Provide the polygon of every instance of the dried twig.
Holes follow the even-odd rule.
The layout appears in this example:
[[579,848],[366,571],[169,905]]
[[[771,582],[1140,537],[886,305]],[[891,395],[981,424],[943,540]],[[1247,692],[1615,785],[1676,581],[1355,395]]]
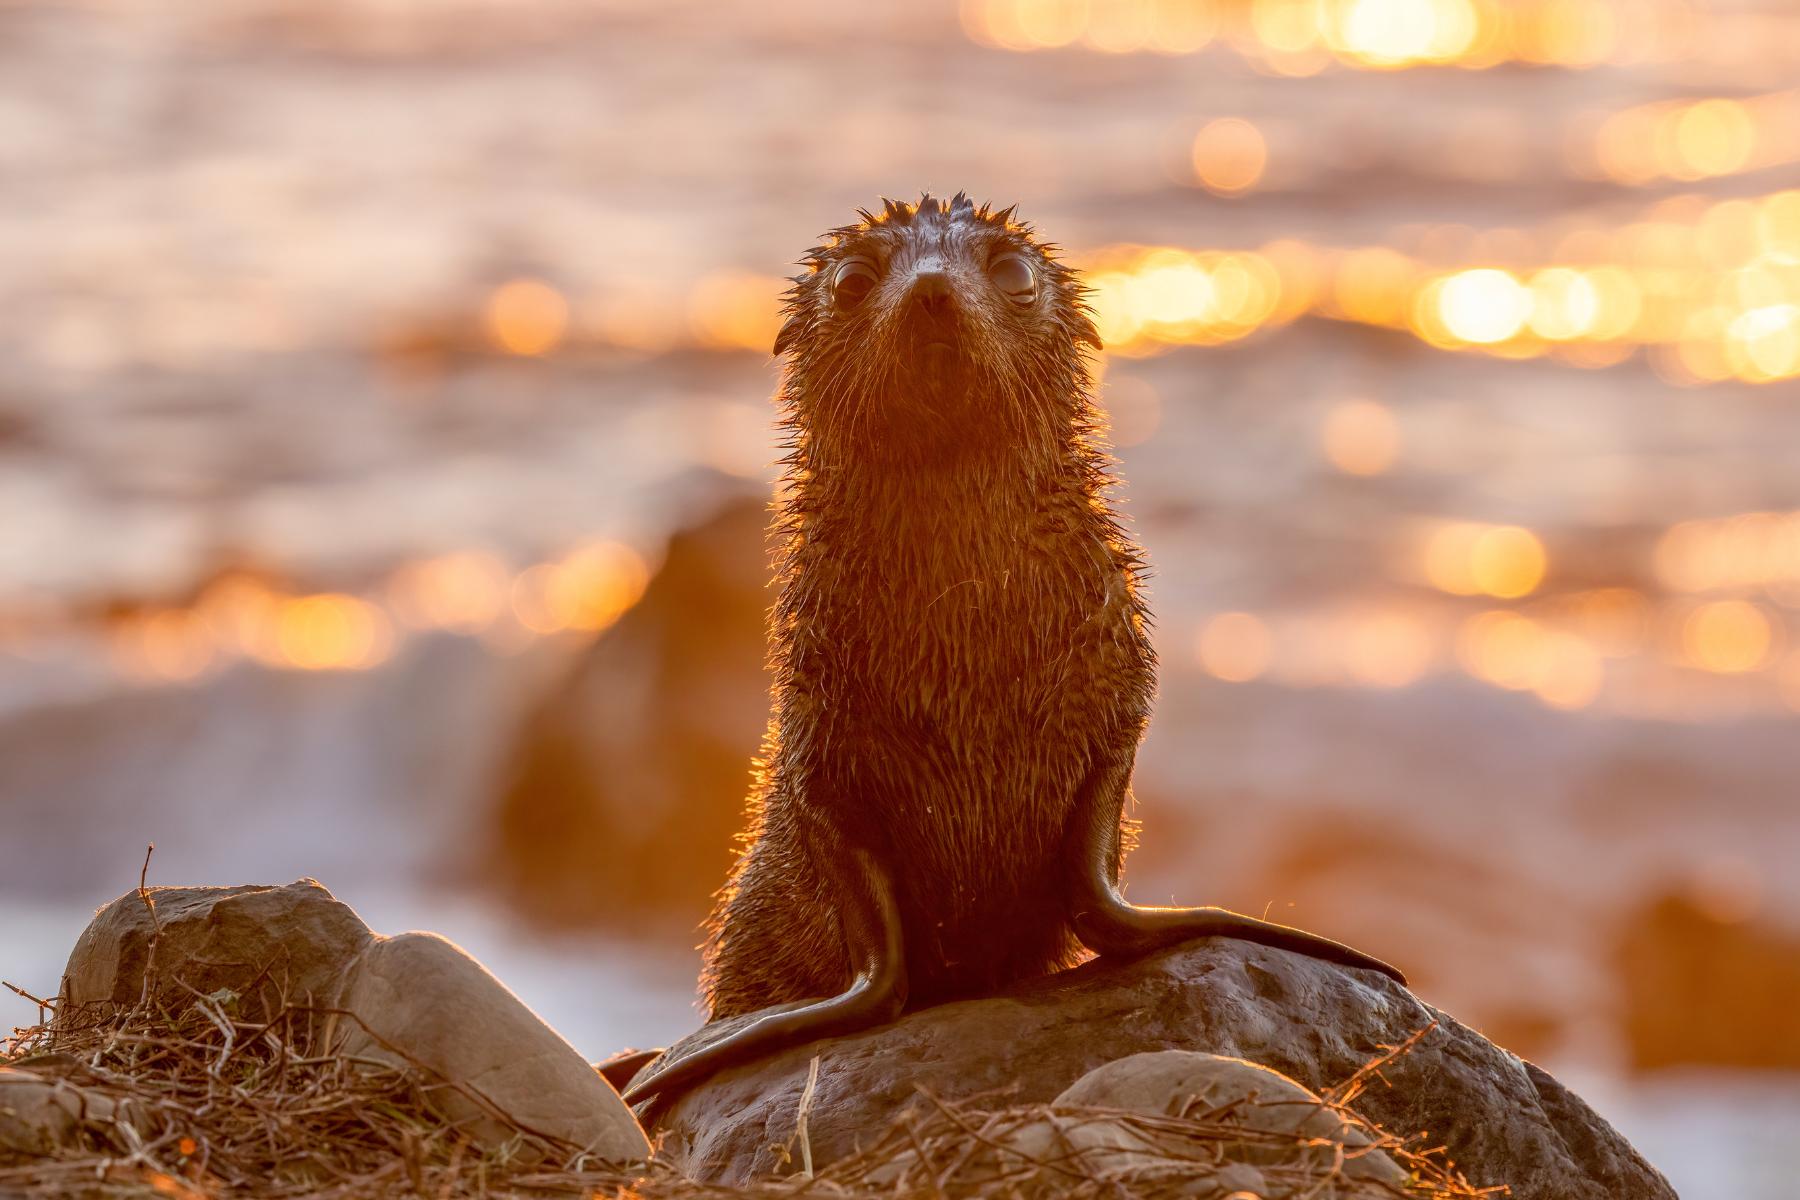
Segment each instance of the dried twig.
[[799,1101],[796,1128],[796,1136],[800,1144],[802,1160],[801,1179],[812,1179],[814,1172],[813,1156],[808,1128],[808,1119],[815,1097],[820,1061],[820,1057],[816,1055],[810,1060],[808,1076]]
[[1380,1071],[1414,1049],[1440,1024],[1434,1020],[1409,1035],[1402,1043],[1391,1047],[1383,1046],[1384,1053],[1362,1066],[1348,1078],[1326,1090],[1322,1095],[1336,1106],[1346,1106],[1364,1091],[1370,1078],[1380,1078],[1384,1084],[1389,1083]]
[[148,844],[141,870],[137,893],[149,916],[152,928],[147,950],[147,956],[139,1004],[140,1008],[147,1006],[152,986],[156,978],[156,952],[160,938],[160,925],[154,902],[147,887],[147,872],[154,846],[153,842]]

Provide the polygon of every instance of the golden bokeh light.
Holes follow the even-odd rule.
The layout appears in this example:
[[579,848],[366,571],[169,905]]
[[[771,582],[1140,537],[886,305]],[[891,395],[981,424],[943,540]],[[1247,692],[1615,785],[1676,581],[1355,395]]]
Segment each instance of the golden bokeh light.
[[211,582],[201,594],[195,606],[196,613],[206,625],[216,644],[228,653],[263,658],[280,657],[274,643],[277,616],[284,597],[266,582],[252,575],[231,573]]
[[1371,71],[1453,64],[1476,70],[1515,61],[1571,68],[1671,59],[1681,51],[1683,5],[1657,0],[1627,5],[1621,0],[964,0],[961,6],[962,27],[975,42],[1022,53],[1078,46],[1101,52],[1193,53],[1222,34],[1227,44],[1262,69],[1281,75],[1313,75],[1329,63]]
[[1673,134],[1673,148],[1679,160],[1669,173],[1679,179],[1729,174],[1741,168],[1749,159],[1754,147],[1755,129],[1745,108],[1733,99],[1713,98],[1688,106],[1676,119]]
[[1479,590],[1475,582],[1471,564],[1475,542],[1482,532],[1482,527],[1467,523],[1446,523],[1438,526],[1429,533],[1423,547],[1422,564],[1425,577],[1435,588],[1450,594],[1460,596],[1474,596]]
[[283,603],[277,618],[275,640],[284,664],[306,670],[351,670],[368,668],[382,661],[392,649],[392,630],[385,616],[371,604],[354,596],[339,594],[319,594]]
[[1542,544],[1535,534],[1521,527],[1505,526],[1483,530],[1476,538],[1471,549],[1469,568],[1476,590],[1497,598],[1517,598],[1533,592],[1542,580],[1546,569],[1546,557]]
[[[1602,0],[1562,0],[1558,2],[1524,7],[1518,10],[1520,19],[1516,40],[1518,56],[1526,61],[1574,68],[1587,68],[1622,57],[1621,19],[1625,14]],[[1654,22],[1659,13],[1642,5],[1633,15],[1638,17],[1631,27],[1638,28],[1646,15]]]
[[1418,264],[1402,253],[1387,247],[1367,247],[1348,252],[1338,261],[1334,282],[1331,313],[1359,323],[1397,328],[1405,324],[1420,272]]
[[1544,631],[1533,621],[1509,610],[1491,610],[1469,618],[1459,631],[1456,642],[1457,658],[1467,672],[1499,687],[1516,690],[1528,687],[1537,667]]
[[1251,190],[1261,181],[1267,167],[1268,150],[1265,137],[1254,123],[1238,118],[1220,118],[1210,122],[1197,133],[1192,146],[1191,159],[1196,179],[1208,190],[1223,196],[1235,196]]
[[[1574,366],[1597,368],[1619,363],[1639,344],[1659,349],[1654,361],[1671,381],[1687,385],[1730,379],[1763,384],[1800,377],[1800,190],[1707,205],[1663,204],[1651,220],[1562,234],[1558,244],[1583,261],[1551,262],[1526,271],[1485,264],[1446,272],[1389,245],[1336,250],[1283,239],[1250,252],[1126,246],[1102,248],[1075,258],[1087,273],[1099,333],[1110,350],[1136,355],[1172,345],[1221,343],[1310,314],[1408,332],[1436,347],[1519,357],[1553,354]],[[683,343],[767,353],[779,327],[784,279],[739,272],[708,274],[676,296],[611,294],[595,298],[581,335],[628,349],[662,351]],[[514,280],[490,296],[485,321],[495,343],[512,354],[543,354],[565,343],[569,326],[568,302],[541,280]],[[1229,117],[1209,125],[1195,144],[1203,181],[1226,195],[1254,185],[1262,173],[1261,133]],[[1465,242],[1529,254],[1535,240],[1516,231],[1494,230]],[[1446,231],[1425,230],[1422,245]]]
[[1664,179],[1695,181],[1800,162],[1800,91],[1786,90],[1747,98],[1714,97],[1689,101],[1661,101],[1630,107],[1608,115],[1593,133],[1590,153],[1576,153],[1573,164],[1585,173],[1630,186],[1640,186]]
[[1321,444],[1327,460],[1340,471],[1355,476],[1376,476],[1390,470],[1399,456],[1401,441],[1399,426],[1390,408],[1375,401],[1352,398],[1336,404],[1327,412],[1321,431]]
[[563,615],[556,610],[550,599],[559,567],[554,563],[540,563],[527,568],[514,579],[509,590],[509,601],[514,618],[526,629],[535,634],[546,635],[562,632],[568,627]]
[[1660,582],[1676,591],[1702,591],[1716,586],[1717,569],[1712,561],[1713,541],[1708,537],[1709,523],[1696,520],[1683,522],[1668,529],[1659,540],[1654,555],[1655,568]]
[[1467,343],[1485,345],[1503,342],[1513,337],[1525,326],[1532,313],[1532,293],[1508,272],[1492,268],[1479,268],[1457,273],[1442,280],[1435,294],[1437,314],[1442,325],[1452,337]]
[[1564,341],[1581,337],[1593,329],[1600,314],[1600,292],[1586,273],[1567,267],[1552,267],[1537,272],[1530,278],[1527,323],[1534,334],[1552,341]]
[[[1408,332],[1435,347],[1521,358],[1551,354],[1576,367],[1615,366],[1643,345],[1657,351],[1652,361],[1673,382],[1686,386],[1728,379],[1763,384],[1800,377],[1800,190],[1761,198],[1669,207],[1667,218],[1561,234],[1558,245],[1576,259],[1522,270],[1486,265],[1443,272],[1392,246],[1331,250],[1285,239],[1246,253],[1131,246],[1104,248],[1077,259],[1088,273],[1099,330],[1109,349],[1139,355],[1170,345],[1219,343],[1310,314]],[[1493,230],[1469,243],[1529,255],[1539,239],[1511,230]]]
[[465,633],[481,632],[500,616],[510,584],[506,564],[493,554],[477,551],[465,551],[407,564],[395,572],[387,586],[390,604],[398,620],[413,629],[442,629]]
[[571,553],[558,564],[558,572],[549,589],[550,607],[565,618],[568,626],[576,630],[595,631],[609,626],[641,596],[648,579],[648,568],[639,555],[620,543],[608,542],[582,548]]
[[1090,7],[1084,35],[1084,44],[1098,52],[1120,54],[1148,49],[1153,41],[1154,6],[1140,3],[1094,3],[1090,0]]
[[1103,53],[1151,52],[1184,55],[1204,48],[1218,33],[1222,13],[1219,5],[1202,0],[963,0],[959,10],[964,33],[979,43],[1013,51],[1053,50],[1078,44]]
[[603,542],[578,549],[556,561],[533,565],[513,579],[508,596],[515,620],[535,634],[552,634],[570,630],[592,632],[607,628],[639,599],[648,580],[648,567],[635,551],[621,543]]
[[1250,7],[1248,32],[1260,47],[1277,55],[1290,56],[1303,55],[1323,45],[1323,31],[1318,20],[1316,0],[1254,0]]
[[1532,690],[1544,703],[1553,708],[1568,710],[1584,708],[1594,703],[1604,683],[1605,669],[1601,656],[1581,638],[1568,634],[1553,634],[1549,639],[1541,664],[1532,683]]
[[1800,586],[1800,513],[1749,512],[1721,519],[1684,521],[1668,529],[1656,543],[1653,562],[1657,577],[1666,587],[1679,592],[1700,592],[1733,589],[1763,588],[1774,594],[1785,594]]
[[1043,48],[1054,48],[1068,45],[1078,40],[1085,31],[1090,10],[1087,0],[1041,0],[1041,2],[1014,5],[1018,26],[1028,44]]
[[1429,583],[1443,591],[1458,596],[1486,595],[1507,600],[1531,594],[1540,585],[1547,567],[1547,556],[1541,541],[1533,532],[1518,526],[1490,526],[1458,522],[1439,525],[1429,533],[1423,548],[1423,572]]
[[1688,662],[1699,668],[1720,674],[1737,674],[1757,670],[1766,664],[1775,645],[1774,629],[1765,613],[1754,604],[1739,600],[1723,600],[1700,605],[1689,614],[1681,629],[1681,648]]
[[1596,701],[1604,684],[1605,670],[1602,658],[1584,638],[1569,632],[1553,629],[1510,610],[1489,610],[1466,619],[1456,638],[1457,660],[1470,675],[1500,688],[1532,692],[1547,706],[1565,710],[1585,708]]
[[1785,303],[1757,308],[1741,313],[1730,322],[1725,335],[1726,359],[1735,375],[1750,382],[1765,382],[1800,375],[1800,305]]
[[488,299],[484,313],[486,327],[495,344],[507,353],[524,356],[539,356],[554,350],[562,341],[568,329],[570,314],[568,302],[561,293],[544,281],[536,279],[514,279],[498,287]]
[[692,329],[701,345],[713,348],[743,349],[765,354],[770,352],[782,323],[781,298],[789,283],[784,279],[737,272],[725,272],[708,276],[695,287],[689,299],[689,318]]
[[1397,67],[1419,63],[1454,62],[1473,46],[1480,32],[1480,18],[1470,0],[1352,0],[1323,6],[1325,40],[1329,46],[1350,61],[1377,67]]
[[1270,259],[1258,253],[1187,252],[1171,248],[1126,247],[1105,251],[1087,266],[1088,303],[1098,332],[1109,351],[1127,354],[1143,353],[1168,344],[1214,344],[1244,337],[1270,322],[1281,303],[1283,276]]
[[213,581],[188,607],[156,609],[121,618],[112,625],[108,646],[112,662],[126,678],[151,683],[186,683],[245,659],[273,669],[299,671],[356,671],[372,669],[391,658],[408,631],[440,631],[483,638],[496,650],[518,650],[533,637],[568,632],[591,634],[608,628],[641,598],[649,580],[650,566],[636,550],[616,541],[595,541],[514,573],[503,560],[488,552],[466,551],[403,564],[367,595],[334,592],[294,595],[256,576],[232,571]]
[[1229,682],[1246,682],[1260,677],[1269,668],[1273,647],[1273,640],[1268,626],[1262,619],[1248,612],[1234,611],[1213,616],[1200,630],[1196,644],[1198,662],[1209,674]]

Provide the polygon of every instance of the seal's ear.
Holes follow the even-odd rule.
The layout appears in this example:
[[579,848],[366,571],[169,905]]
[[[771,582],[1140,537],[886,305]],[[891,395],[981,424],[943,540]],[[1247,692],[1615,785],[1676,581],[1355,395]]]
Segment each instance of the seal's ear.
[[789,350],[799,337],[802,331],[802,321],[800,316],[796,314],[788,319],[783,325],[777,336],[773,347],[772,354],[777,357]]

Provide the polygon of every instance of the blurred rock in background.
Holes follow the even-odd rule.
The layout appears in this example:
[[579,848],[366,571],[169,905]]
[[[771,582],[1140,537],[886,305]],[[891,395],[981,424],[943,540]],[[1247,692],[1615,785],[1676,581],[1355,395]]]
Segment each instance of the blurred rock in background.
[[742,490],[699,523],[677,532],[638,604],[578,653],[536,701],[506,748],[485,866],[505,898],[523,914],[552,926],[671,927],[678,937],[700,925],[729,867],[751,781],[750,766],[767,718],[769,687],[764,668],[765,616],[770,599],[766,496]]
[[1800,1071],[1800,937],[1791,926],[1756,915],[1757,897],[1731,885],[1701,879],[1692,886],[1668,890],[1634,906],[1620,934],[1617,953],[1624,1026],[1632,1066],[1640,1071],[1700,1067]]

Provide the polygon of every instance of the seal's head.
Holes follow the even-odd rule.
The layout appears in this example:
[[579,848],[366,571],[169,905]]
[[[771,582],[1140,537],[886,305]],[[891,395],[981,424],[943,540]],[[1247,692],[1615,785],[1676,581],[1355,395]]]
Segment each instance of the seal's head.
[[1087,373],[1082,347],[1100,345],[1075,275],[1006,210],[977,206],[960,193],[946,203],[926,194],[916,205],[885,200],[881,213],[860,212],[861,222],[834,230],[802,260],[807,272],[795,278],[775,353],[790,355],[785,392],[795,424],[823,438],[855,430],[878,444],[936,442],[989,432],[1027,436],[1071,429],[1086,416]]

